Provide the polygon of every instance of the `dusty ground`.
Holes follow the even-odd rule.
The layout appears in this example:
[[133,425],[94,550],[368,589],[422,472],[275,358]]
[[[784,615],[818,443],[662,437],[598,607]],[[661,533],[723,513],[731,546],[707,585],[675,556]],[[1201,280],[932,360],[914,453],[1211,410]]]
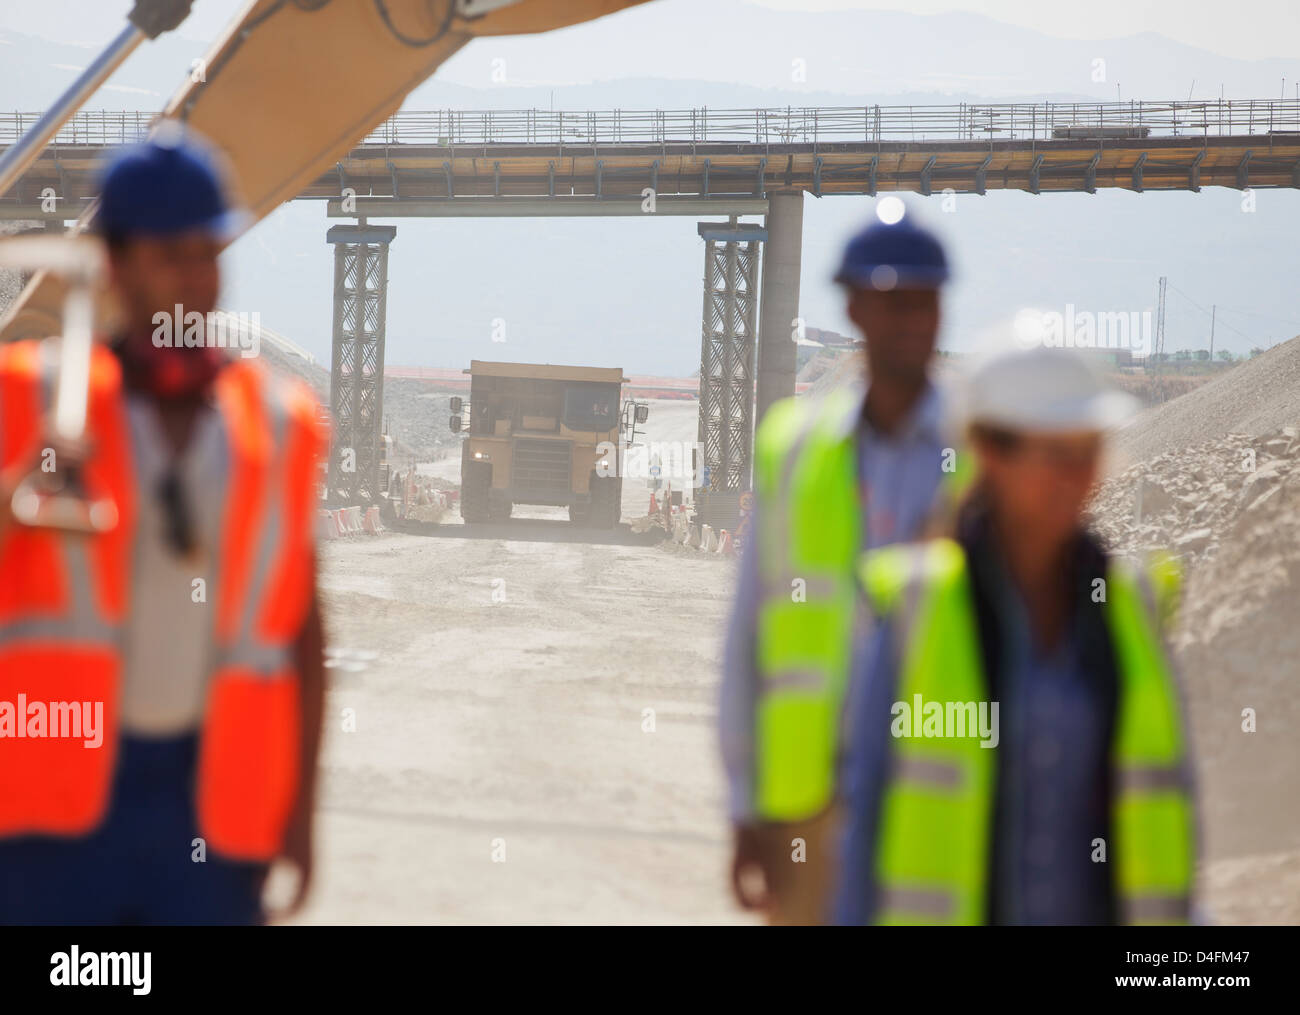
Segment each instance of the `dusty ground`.
[[[575,542],[573,530],[555,509],[524,509],[508,525],[469,530],[453,512],[438,533],[330,543],[323,548],[322,579],[330,640],[344,653],[333,670],[325,751],[319,883],[304,922],[716,922],[741,920],[726,897],[724,797],[714,726],[720,639],[732,583],[732,562],[715,557],[667,555],[623,529],[599,543]],[[695,404],[663,403],[652,410],[649,440],[693,440]],[[625,514],[644,513],[649,491],[628,480]],[[354,709],[356,732],[343,732],[344,709]]]
[[[329,543],[322,550],[322,581],[330,640],[339,653],[331,672],[317,890],[302,922],[483,923],[745,923],[726,893],[724,791],[714,732],[721,641],[735,565],[715,556],[667,553],[624,528],[596,543],[580,541],[557,509],[519,509],[510,524],[469,530],[454,512],[433,532]],[[1202,872],[1203,897],[1212,918],[1221,923],[1300,923],[1300,857],[1284,836],[1254,841],[1218,828],[1216,854]],[[653,407],[648,440],[694,440],[695,403],[659,403]],[[630,480],[624,489],[624,519],[644,513],[649,491]],[[459,461],[433,462],[425,471],[455,479]],[[1207,801],[1206,817],[1221,821],[1232,800]],[[1219,780],[1208,787],[1221,796],[1236,784]],[[1234,826],[1263,819],[1234,812]],[[346,709],[355,717],[355,732],[344,732]]]

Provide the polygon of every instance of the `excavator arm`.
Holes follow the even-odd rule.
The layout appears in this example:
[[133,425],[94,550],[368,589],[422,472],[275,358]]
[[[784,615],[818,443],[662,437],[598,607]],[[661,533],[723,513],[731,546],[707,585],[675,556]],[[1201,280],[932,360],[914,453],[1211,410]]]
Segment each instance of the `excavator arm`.
[[[213,45],[200,67],[167,104],[162,115],[184,120],[216,144],[226,155],[236,199],[250,212],[252,223],[263,218],[344,157],[358,141],[399,108],[405,96],[474,37],[536,33],[588,21],[646,0],[254,0]],[[65,291],[62,280],[45,271],[34,276],[0,322],[0,341],[56,334]],[[85,229],[94,213],[92,206],[75,228]]]

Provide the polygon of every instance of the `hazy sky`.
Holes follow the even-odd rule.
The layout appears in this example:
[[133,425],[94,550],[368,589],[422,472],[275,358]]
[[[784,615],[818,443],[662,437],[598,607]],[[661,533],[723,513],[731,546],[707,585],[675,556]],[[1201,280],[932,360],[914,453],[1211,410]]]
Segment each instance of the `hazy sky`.
[[[1103,38],[1151,31],[1226,55],[1251,59],[1294,56],[1300,45],[1300,4],[1295,0],[1256,0],[1238,9],[1205,0],[1092,0],[1087,5],[1034,0],[750,0],[764,6],[788,10],[897,10],[930,15],[956,10],[980,13],[1006,22],[1069,38]],[[0,27],[72,41],[103,43],[120,26],[133,0],[0,0]],[[244,5],[246,0],[197,0],[183,33],[198,38],[212,38]]]
[[[941,229],[958,271],[947,301],[945,344],[965,349],[982,327],[1023,305],[1141,313],[1152,311],[1159,276],[1170,277],[1170,348],[1200,348],[1207,338],[1211,307],[1218,306],[1216,347],[1242,352],[1300,332],[1294,284],[1294,223],[1300,216],[1300,190],[1261,191],[1257,213],[1245,214],[1238,192],[1211,187],[1201,194],[1142,195],[1120,191],[1040,197],[1014,192],[960,197],[949,215],[939,196],[913,199],[914,209]],[[690,218],[630,223],[625,219],[404,220],[392,250],[388,311],[389,363],[455,367],[470,357],[622,365],[633,372],[687,374],[698,362],[703,250]],[[1204,0],[1093,0],[1086,18],[1067,5],[1036,0],[919,0],[873,3],[867,0],[749,0],[778,10],[903,10],[926,15],[952,10],[979,13],[1031,31],[1080,40],[1153,32],[1239,60],[1300,55],[1300,0],[1255,0],[1249,18],[1227,16]],[[226,306],[260,314],[264,324],[287,335],[328,363],[330,344],[332,254],[323,239],[328,223],[318,202],[294,202],[277,211],[234,247],[226,259]],[[806,198],[800,311],[810,325],[849,332],[841,295],[830,280],[843,242],[872,212],[868,197]],[[100,47],[120,27],[131,0],[0,0],[0,29]],[[528,44],[562,64],[570,78],[603,82],[577,108],[610,108],[608,73],[586,34]],[[646,6],[640,16],[650,21],[657,5],[666,13],[659,39],[672,39],[692,10],[707,39],[726,33],[724,0],[679,0]],[[902,64],[922,73],[982,71],[964,30]],[[1156,80],[1185,89],[1199,72],[1198,98],[1215,88],[1220,61],[1206,55],[1175,53]],[[682,106],[708,102],[701,79],[722,61],[685,55],[657,66],[653,51],[637,65],[693,82]],[[244,4],[235,0],[198,0],[182,33],[188,40],[211,40]],[[155,109],[177,80],[158,71],[129,82],[158,90],[160,97],[127,95],[128,106]],[[483,53],[467,50],[444,66],[440,81],[484,71]],[[830,47],[836,62],[881,71],[868,42],[857,61],[852,46]],[[988,26],[982,38],[1024,45],[1016,31]],[[509,356],[491,339],[497,319],[509,321]],[[1148,68],[1146,41],[1117,48]],[[762,70],[741,62],[747,84],[763,88]],[[545,91],[519,101],[545,107]],[[60,76],[40,80],[53,95]],[[1300,77],[1287,65],[1287,91]],[[512,78],[525,59],[511,55]],[[1149,52],[1169,50],[1155,39]],[[0,108],[14,108],[1,91]],[[417,108],[437,107],[425,97]]]
[[1086,5],[1040,0],[894,0],[880,3],[867,0],[750,0],[763,6],[787,10],[898,10],[921,14],[935,14],[957,10],[979,13],[1001,21],[1068,38],[1091,39],[1151,31],[1225,55],[1251,59],[1294,56],[1300,45],[1300,4],[1295,0],[1254,0],[1239,11],[1207,0],[1091,0]]

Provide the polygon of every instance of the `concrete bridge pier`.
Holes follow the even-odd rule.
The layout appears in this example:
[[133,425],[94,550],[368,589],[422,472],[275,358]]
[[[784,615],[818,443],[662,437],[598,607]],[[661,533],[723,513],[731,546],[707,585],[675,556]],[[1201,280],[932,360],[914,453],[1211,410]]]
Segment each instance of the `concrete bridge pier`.
[[760,422],[772,403],[795,393],[797,347],[795,340],[798,329],[804,191],[768,191],[770,209],[766,219],[767,237],[762,259],[761,304],[757,364],[756,420]]

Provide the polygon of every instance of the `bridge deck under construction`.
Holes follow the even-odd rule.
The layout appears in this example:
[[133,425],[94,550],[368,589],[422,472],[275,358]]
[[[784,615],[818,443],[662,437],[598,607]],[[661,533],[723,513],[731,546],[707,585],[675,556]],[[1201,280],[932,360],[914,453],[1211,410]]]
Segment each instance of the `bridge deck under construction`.
[[[565,214],[564,200],[642,199],[648,189],[668,199],[761,198],[772,190],[801,190],[819,196],[889,191],[983,193],[996,189],[1038,193],[1094,192],[1105,187],[1142,191],[1300,187],[1300,101],[1273,100],[1200,103],[997,104],[944,107],[859,107],[826,109],[561,112],[522,111],[404,112],[394,116],[297,196],[341,202],[330,213],[347,216],[346,197],[397,199],[389,207],[394,214],[439,214],[432,205],[403,208],[399,202],[443,202],[469,198],[524,198],[556,201],[555,214]],[[96,168],[108,148],[143,135],[150,121],[149,113],[82,113],[0,201],[0,217],[75,218],[94,194]],[[15,139],[34,114],[0,115],[0,141]]]

